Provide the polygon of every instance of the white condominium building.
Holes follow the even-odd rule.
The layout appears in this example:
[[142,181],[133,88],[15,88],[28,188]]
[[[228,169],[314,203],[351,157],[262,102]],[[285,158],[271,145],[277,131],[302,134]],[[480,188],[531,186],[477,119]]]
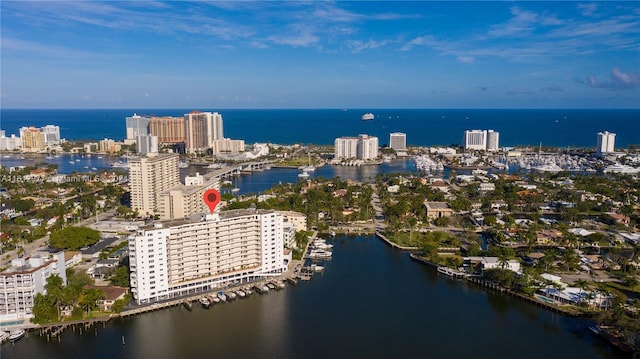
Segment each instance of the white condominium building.
[[486,150],[489,151],[498,151],[499,149],[499,132],[498,132],[491,130],[487,130],[487,146]]
[[158,212],[157,195],[161,192],[176,186],[180,184],[178,164],[179,155],[175,154],[150,154],[147,156],[143,156],[131,158],[128,163],[129,167],[131,199],[131,209],[138,210],[141,215],[151,215]]
[[244,140],[220,139],[222,140],[214,140],[212,143],[212,151],[213,155],[217,155],[221,153],[240,153],[245,151],[245,144]]
[[492,130],[465,130],[463,140],[463,145],[464,149],[475,150],[497,151],[499,148],[499,132]]
[[390,134],[390,139],[389,144],[390,148],[391,148],[397,151],[405,151],[406,149],[406,134],[404,133],[396,132]]
[[615,143],[615,138],[616,134],[606,131],[604,132],[600,132],[597,134],[597,138],[596,155],[600,156],[604,154],[612,153],[616,150],[614,149]]
[[46,146],[54,146],[60,144],[60,130],[59,126],[47,125],[39,129],[42,134],[45,147]]
[[31,257],[27,259],[22,258],[14,259],[11,263],[12,266],[0,273],[0,326],[18,324],[28,323],[29,319],[33,317],[32,313],[36,294],[41,293],[46,293],[45,287],[47,278],[54,274],[59,276],[66,285],[66,270],[64,256],[64,252],[60,252],[48,257]]
[[378,138],[373,136],[369,136],[365,134],[362,134],[357,137],[344,137],[336,138],[334,142],[335,159],[346,159],[353,158],[363,160],[374,159],[378,157]]
[[242,283],[278,275],[286,270],[284,248],[283,216],[273,211],[251,209],[227,211],[212,215],[196,215],[184,220],[161,222],[140,230],[129,239],[129,247],[132,293],[135,300],[140,304],[173,298],[204,291],[209,291],[231,283]]

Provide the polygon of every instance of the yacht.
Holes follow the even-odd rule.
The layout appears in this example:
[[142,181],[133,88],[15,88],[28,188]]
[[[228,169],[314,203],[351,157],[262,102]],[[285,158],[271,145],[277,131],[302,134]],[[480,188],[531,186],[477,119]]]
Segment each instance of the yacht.
[[560,172],[564,170],[556,164],[545,164],[539,166],[533,167],[534,170],[542,172]]
[[602,171],[605,173],[612,173],[631,174],[635,174],[640,173],[640,168],[636,168],[626,165],[616,163],[616,164],[608,166]]
[[185,161],[179,161],[178,164],[178,168],[187,168],[189,165],[189,163]]
[[364,121],[369,120],[373,120],[374,118],[374,114],[372,113],[364,113],[366,114],[362,115],[362,120]]
[[229,300],[233,300],[236,299],[237,295],[232,291],[228,291],[227,294],[227,296]]
[[298,177],[303,178],[307,178],[311,175],[308,172],[304,171],[302,173],[298,174]]
[[128,168],[128,164],[123,162],[116,162],[111,164],[111,167],[116,168]]
[[22,329],[17,329],[19,330],[12,331],[9,336],[8,339],[10,342],[14,342],[20,339],[24,336],[26,332]]
[[242,290],[237,290],[236,292],[239,297],[242,298],[246,297],[246,293]]
[[200,298],[199,301],[203,308],[209,308],[211,304],[211,302],[208,298],[204,297],[202,298]]
[[311,266],[310,264],[310,269],[315,272],[319,272],[324,270],[324,267],[317,264],[312,264]]
[[222,302],[226,302],[227,300],[227,296],[223,293],[225,292],[219,291],[221,292],[218,292],[217,296]]

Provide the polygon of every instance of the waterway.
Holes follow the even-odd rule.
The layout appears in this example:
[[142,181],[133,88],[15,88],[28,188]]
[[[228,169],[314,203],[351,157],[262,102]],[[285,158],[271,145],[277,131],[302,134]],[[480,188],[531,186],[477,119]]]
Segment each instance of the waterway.
[[33,332],[15,344],[5,344],[2,348],[2,358],[111,358],[404,358],[615,358],[613,351],[587,330],[587,323],[581,319],[568,318],[513,298],[496,294],[438,275],[435,270],[410,260],[407,253],[395,251],[373,236],[339,237],[335,240],[333,259],[325,263],[326,270],[309,281],[264,295],[255,294],[249,298],[215,306],[207,310],[194,305],[193,312],[178,307],[113,321],[81,335],[70,330],[62,334],[61,341],[49,341]]

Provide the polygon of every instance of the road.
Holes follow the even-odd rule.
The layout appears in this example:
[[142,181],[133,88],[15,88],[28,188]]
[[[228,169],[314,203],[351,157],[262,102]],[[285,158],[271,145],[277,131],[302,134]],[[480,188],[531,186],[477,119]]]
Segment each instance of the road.
[[[11,260],[17,258],[19,249],[21,246],[24,250],[24,258],[32,255],[41,248],[46,247],[49,240],[49,235],[45,235],[45,236],[32,242],[28,243],[24,243],[16,249],[2,252],[2,263],[1,261],[3,267],[11,265]],[[112,209],[105,212],[98,214],[98,220],[105,220],[114,217],[115,213],[115,209]],[[82,226],[86,226],[92,223],[96,223],[96,217],[94,216],[86,219],[74,225]]]

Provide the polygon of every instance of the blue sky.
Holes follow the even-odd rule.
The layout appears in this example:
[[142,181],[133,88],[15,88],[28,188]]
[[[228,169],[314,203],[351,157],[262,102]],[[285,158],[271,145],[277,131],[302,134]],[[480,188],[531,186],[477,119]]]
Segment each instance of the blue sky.
[[1,98],[3,108],[454,108],[640,108],[640,6],[638,2],[531,2],[386,2],[374,1],[324,2],[278,1],[241,2],[45,1],[4,1],[0,1],[1,21]]

